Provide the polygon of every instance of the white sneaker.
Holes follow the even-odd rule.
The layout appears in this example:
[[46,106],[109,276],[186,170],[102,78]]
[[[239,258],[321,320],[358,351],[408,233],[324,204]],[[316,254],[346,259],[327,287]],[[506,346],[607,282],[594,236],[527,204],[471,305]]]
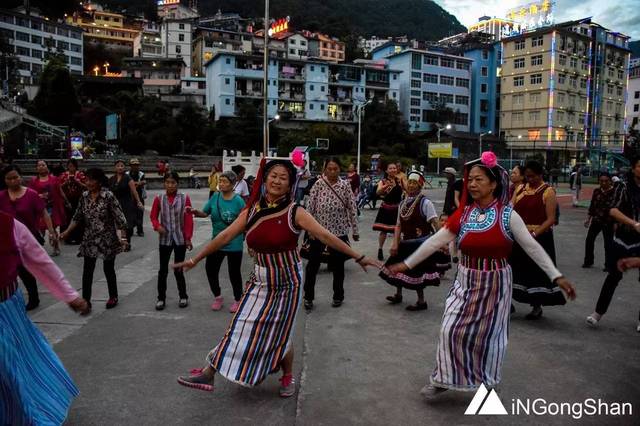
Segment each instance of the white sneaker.
[[589,326],[596,328],[598,325],[599,320],[594,317],[593,314],[586,318],[586,321]]

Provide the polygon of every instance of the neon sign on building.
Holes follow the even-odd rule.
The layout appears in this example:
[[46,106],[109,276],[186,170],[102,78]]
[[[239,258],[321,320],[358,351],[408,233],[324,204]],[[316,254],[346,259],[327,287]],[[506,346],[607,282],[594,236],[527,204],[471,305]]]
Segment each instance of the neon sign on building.
[[290,17],[286,16],[288,17],[279,19],[272,23],[268,31],[268,36],[272,37],[280,33],[287,32],[289,29],[289,25]]

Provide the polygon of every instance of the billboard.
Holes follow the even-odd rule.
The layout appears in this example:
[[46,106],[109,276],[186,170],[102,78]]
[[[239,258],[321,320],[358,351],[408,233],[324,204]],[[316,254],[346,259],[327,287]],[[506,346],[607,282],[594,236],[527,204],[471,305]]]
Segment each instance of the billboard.
[[70,137],[70,158],[79,160],[83,159],[83,153],[84,145],[82,136],[74,136],[76,135]]
[[453,158],[453,151],[452,142],[446,143],[432,143],[428,144],[428,158]]
[[519,6],[512,9],[508,10],[506,18],[514,23],[508,26],[503,27],[503,37],[513,36],[525,32],[548,26],[553,25],[554,21],[554,11],[555,1],[551,0],[544,0],[527,3]]
[[118,130],[119,122],[119,118],[118,114],[111,114],[106,116],[106,131],[105,140],[115,140],[119,139],[119,134]]

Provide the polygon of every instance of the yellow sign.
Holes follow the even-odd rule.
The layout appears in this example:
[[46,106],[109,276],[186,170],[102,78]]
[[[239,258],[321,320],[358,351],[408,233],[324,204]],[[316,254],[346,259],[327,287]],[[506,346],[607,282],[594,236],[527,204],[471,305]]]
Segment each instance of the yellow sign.
[[428,158],[453,158],[453,147],[451,142],[446,143],[432,143],[428,144]]

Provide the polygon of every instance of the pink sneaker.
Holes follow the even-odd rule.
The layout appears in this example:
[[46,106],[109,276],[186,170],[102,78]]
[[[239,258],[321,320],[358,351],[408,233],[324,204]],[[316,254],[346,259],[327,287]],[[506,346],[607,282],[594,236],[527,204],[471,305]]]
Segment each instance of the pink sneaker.
[[211,306],[211,309],[215,311],[218,311],[222,309],[223,303],[224,300],[222,296],[219,296],[215,298],[214,301]]
[[234,301],[234,302],[231,306],[229,310],[230,313],[236,313],[239,307],[239,301]]

